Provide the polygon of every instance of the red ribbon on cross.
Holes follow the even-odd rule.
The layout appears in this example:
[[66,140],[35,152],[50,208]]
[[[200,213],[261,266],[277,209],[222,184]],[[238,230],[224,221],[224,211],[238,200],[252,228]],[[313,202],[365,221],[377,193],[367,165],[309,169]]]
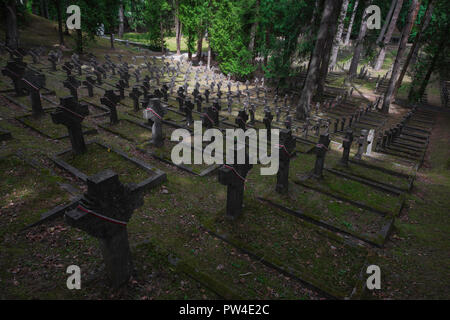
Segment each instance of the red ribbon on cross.
[[60,108],[70,113],[71,113],[76,116],[80,118],[80,119],[84,119],[85,118],[81,115],[75,112],[60,105],[60,106],[57,107]]
[[321,149],[325,149],[327,152],[329,150],[328,147],[324,146],[326,145],[321,144],[317,144],[316,147]]
[[127,222],[121,221],[113,218],[107,217],[98,213],[96,213],[83,207],[80,205],[76,208],[84,212],[92,215],[98,218],[112,223],[121,225],[126,226],[127,224]]
[[39,88],[34,85],[24,78],[20,79],[29,85],[29,86],[36,90],[39,90]]
[[162,120],[162,117],[151,108],[150,107],[146,109],[151,112],[155,115],[161,120]]
[[289,157],[290,156],[293,154],[289,153],[289,152],[285,146],[283,145],[278,145],[276,146],[280,149],[283,149]]
[[207,113],[202,114],[207,117],[211,123],[212,124],[214,124],[214,122],[209,116]]
[[235,174],[237,176],[242,180],[243,180],[244,184],[245,187],[245,183],[248,181],[238,173],[235,169],[235,168],[228,165],[223,165],[224,167],[232,170]]

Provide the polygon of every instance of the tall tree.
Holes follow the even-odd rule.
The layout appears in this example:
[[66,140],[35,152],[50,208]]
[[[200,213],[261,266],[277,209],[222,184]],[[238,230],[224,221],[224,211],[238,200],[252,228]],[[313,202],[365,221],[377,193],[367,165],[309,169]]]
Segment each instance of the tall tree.
[[19,39],[18,24],[16,0],[4,0],[3,2],[4,6],[2,11],[4,12],[5,18],[5,30],[6,28],[5,37],[5,42],[6,46],[12,49],[17,49],[19,46]]
[[[422,23],[419,27],[419,31],[415,38],[413,45],[411,48],[404,64],[395,88],[395,95],[398,91],[398,90],[402,83],[407,70],[408,70],[409,65],[416,47],[417,47],[420,40],[423,29],[424,23],[425,25],[426,18],[422,19]],[[429,15],[429,14],[432,10],[432,0],[429,0],[428,3],[425,15],[425,17]]]
[[324,52],[320,66],[319,71],[319,76],[317,80],[317,95],[321,97],[323,95],[325,84],[326,77],[327,77],[330,64],[330,57],[332,53],[333,41],[335,40],[335,36],[337,31],[337,28],[339,12],[340,7],[335,4],[333,13],[329,24],[327,40],[325,44]]
[[382,42],[384,38],[384,36],[390,23],[394,10],[398,1],[396,0],[392,0],[389,11],[384,22],[382,30],[381,30],[376,43],[378,44]]
[[336,64],[340,45],[342,40],[342,36],[344,27],[344,21],[346,16],[349,3],[349,0],[344,0],[342,6],[339,18],[339,23],[335,39],[334,40],[331,59],[330,64],[330,68],[334,68]]
[[387,47],[391,41],[392,35],[396,28],[398,18],[403,5],[403,0],[398,0],[397,4],[396,6],[390,23],[381,46],[379,53],[375,61],[374,68],[374,70],[378,71],[382,68],[385,58]]
[[[367,20],[369,15],[367,10],[363,8],[363,12],[361,24],[356,45],[354,51],[349,71],[349,77],[352,78],[356,76],[358,66],[363,49],[364,43],[364,39],[366,35],[368,27],[367,24]],[[371,2],[373,1],[369,0],[369,4],[373,3]]]
[[349,43],[352,32],[353,26],[357,11],[359,3],[359,0],[355,0],[355,4],[354,2],[353,9],[351,19],[347,30],[346,37],[344,43],[344,44],[346,47]]
[[176,38],[176,45],[177,55],[180,55],[181,53],[181,23],[179,17],[179,0],[174,0],[174,14]]
[[343,1],[325,0],[324,8],[316,42],[313,54],[311,58],[310,65],[304,87],[302,91],[301,97],[296,109],[296,116],[299,120],[303,119],[309,110],[315,88],[317,82],[320,64],[323,56],[326,43],[330,34],[329,31],[333,19],[333,15],[336,11],[336,7],[340,8]]
[[64,37],[63,24],[61,8],[61,0],[53,0],[53,2],[55,6],[57,12],[58,26],[59,41],[61,46],[64,46]]
[[418,39],[417,40],[417,44],[412,51],[412,54],[410,62],[410,66],[414,66],[417,60],[417,57],[419,53],[422,43],[423,43],[425,30],[427,29],[430,24],[430,23],[433,13],[434,7],[432,2],[430,6],[430,9],[426,12],[423,25],[421,30],[420,31],[420,35]]
[[121,38],[123,38],[124,30],[124,6],[123,1],[120,1],[118,13],[119,23],[118,37]]
[[394,65],[393,65],[391,78],[389,82],[388,88],[383,102],[382,108],[382,112],[389,113],[389,110],[392,100],[395,99],[395,95],[394,91],[397,84],[399,73],[400,73],[401,61],[403,57],[406,50],[407,42],[409,37],[420,6],[420,0],[412,0],[408,15],[407,21],[403,29],[402,35],[399,47]]

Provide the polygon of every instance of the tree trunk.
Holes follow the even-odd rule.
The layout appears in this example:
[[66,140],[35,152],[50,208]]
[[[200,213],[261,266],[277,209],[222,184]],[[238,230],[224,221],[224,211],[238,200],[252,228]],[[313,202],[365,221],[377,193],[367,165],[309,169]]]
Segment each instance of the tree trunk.
[[176,41],[177,55],[180,55],[181,53],[181,23],[178,16],[179,14],[179,3],[178,1],[174,1],[175,11],[175,21]]
[[124,30],[124,8],[122,0],[119,5],[119,14],[118,12],[119,18],[119,25],[118,36],[120,39],[123,38]]
[[404,65],[395,89],[395,95],[398,91],[398,90],[402,83],[407,70],[411,61],[412,57],[413,54],[420,41],[421,36],[424,29],[425,22],[428,16],[431,16],[431,12],[433,8],[432,1],[433,0],[429,0],[426,11],[425,16],[419,28],[419,32],[416,36],[415,40],[411,49],[404,64]]
[[81,29],[77,29],[76,31],[77,35],[77,52],[78,54],[82,54],[83,52],[83,46],[82,31]]
[[340,6],[336,5],[329,25],[329,32],[327,41],[325,46],[319,71],[319,75],[317,85],[317,95],[322,97],[324,90],[325,82],[328,72],[331,53],[333,46],[333,42],[335,39],[337,28],[338,19]]
[[54,0],[55,7],[57,12],[58,24],[59,41],[61,46],[64,46],[64,36],[63,25],[61,9],[61,0]]
[[397,3],[397,0],[392,0],[392,2],[388,13],[384,24],[382,29],[376,42],[378,44],[382,42],[388,26],[389,26],[393,13]]
[[272,32],[272,25],[270,24],[268,24],[265,34],[265,45],[264,62],[264,66],[267,66],[268,60],[268,48],[270,48],[270,36]]
[[[418,97],[420,97],[421,98],[424,94],[428,85],[429,81],[434,70],[437,62],[440,56],[442,50],[438,50],[437,51],[434,56],[426,75],[423,81],[422,82],[420,87],[418,91]],[[442,49],[443,45],[439,47]]]
[[115,39],[114,41],[114,34],[111,30],[110,36],[111,48],[113,50],[115,50],[114,43]]
[[207,31],[206,37],[208,44],[208,50],[207,67],[209,71],[211,67],[211,47],[209,38],[208,33]]
[[[356,46],[355,47],[352,61],[350,66],[349,73],[349,77],[352,78],[356,76],[357,72],[358,65],[360,60],[361,54],[363,50],[363,42],[367,32],[367,22],[368,14],[367,10],[364,10],[360,29],[358,37]],[[369,5],[370,5],[372,1],[369,1]]]
[[198,35],[197,48],[197,54],[196,52],[197,57],[197,61],[200,62],[202,57],[203,38],[203,31],[200,31]]
[[341,1],[329,0],[325,0],[325,4],[317,39],[315,45],[314,52],[311,59],[308,73],[299,103],[296,109],[296,117],[300,120],[304,118],[309,109],[317,80],[317,75],[319,70],[321,59],[324,53],[324,48],[329,34],[330,22],[332,21],[335,5],[340,7]]
[[160,17],[160,33],[161,49],[161,53],[164,54],[165,54],[164,36],[164,27],[162,17]]
[[403,5],[403,0],[398,0],[395,10],[393,14],[392,19],[389,25],[387,33],[385,35],[380,51],[378,55],[374,66],[374,70],[378,71],[382,68],[384,61],[387,48],[387,47],[391,40],[393,32],[394,32],[399,15]]
[[40,0],[40,15],[45,18],[48,19],[48,9],[47,0]]
[[393,99],[395,99],[395,95],[394,91],[398,80],[398,76],[400,71],[401,61],[403,57],[404,53],[406,49],[408,39],[410,34],[420,6],[420,1],[416,0],[412,0],[411,6],[409,10],[406,24],[403,30],[399,48],[398,51],[395,62],[392,69],[392,74],[382,107],[382,112],[389,113],[390,104]]
[[[192,54],[191,47],[190,45],[186,46],[188,47],[188,60],[191,61],[192,61]],[[193,39],[192,34],[189,33],[188,36],[188,44],[192,43]]]
[[259,12],[260,0],[257,0],[256,3],[256,15],[255,20],[251,27],[250,34],[250,40],[248,48],[252,55],[252,61],[253,63],[254,51],[256,38],[256,34],[258,29],[258,24]]
[[339,25],[338,25],[336,37],[335,37],[333,45],[331,58],[330,65],[331,68],[334,68],[336,64],[340,45],[342,40],[342,36],[344,27],[344,22],[346,15],[349,3],[349,0],[344,0],[342,6],[339,18]]
[[10,0],[5,3],[6,11],[6,17],[5,21],[6,23],[5,42],[6,46],[12,49],[18,49],[19,45],[19,38],[17,20],[17,11],[16,4],[15,0]]
[[357,10],[359,4],[359,0],[356,0],[354,6],[351,18],[347,32],[344,44],[346,47],[349,43],[350,39],[354,22]]
[[431,5],[431,8],[427,13],[425,17],[425,21],[423,27],[421,31],[422,33],[421,38],[418,43],[414,50],[411,58],[410,65],[413,66],[416,64],[418,55],[421,47],[422,43],[423,32],[427,29],[431,21],[431,19],[434,7],[432,3]]

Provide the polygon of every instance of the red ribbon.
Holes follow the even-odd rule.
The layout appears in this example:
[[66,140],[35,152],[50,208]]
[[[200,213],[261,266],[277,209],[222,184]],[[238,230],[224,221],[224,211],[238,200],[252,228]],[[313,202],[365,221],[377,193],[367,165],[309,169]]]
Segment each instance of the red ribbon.
[[204,117],[205,116],[208,118],[212,125],[214,125],[214,121],[211,119],[207,113],[204,113]]
[[287,149],[284,145],[277,145],[278,147],[279,148],[284,150],[288,156],[291,156],[291,152],[290,154]]
[[148,111],[150,111],[155,115],[161,120],[162,120],[162,117],[158,114],[151,108],[147,108]]
[[227,165],[223,165],[224,167],[232,170],[235,174],[237,176],[242,180],[243,180],[244,184],[244,189],[245,187],[245,183],[248,181],[238,173],[235,169],[236,168]]
[[128,223],[118,220],[96,213],[85,208],[80,205],[76,208],[86,213],[88,213],[96,217],[101,219],[112,223],[121,225],[126,226],[127,224]]
[[317,144],[316,147],[321,149],[324,148],[327,152],[329,150],[325,145],[321,144]]

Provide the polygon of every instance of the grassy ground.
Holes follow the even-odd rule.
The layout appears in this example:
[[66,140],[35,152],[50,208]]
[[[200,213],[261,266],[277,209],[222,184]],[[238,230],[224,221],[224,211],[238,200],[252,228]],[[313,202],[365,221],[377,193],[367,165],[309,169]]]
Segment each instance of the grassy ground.
[[[138,151],[137,144],[101,129],[98,125],[108,120],[87,118],[84,123],[97,128],[99,133],[94,137],[167,173],[168,181],[145,194],[143,207],[135,211],[128,227],[136,273],[128,285],[120,291],[108,290],[97,240],[78,230],[67,227],[62,217],[26,231],[20,229],[37,219],[42,212],[66,201],[71,196],[58,187],[58,183],[68,183],[83,192],[87,186],[56,166],[48,158],[70,146],[68,139],[58,140],[48,139],[24,126],[14,118],[29,112],[0,96],[0,127],[11,132],[14,139],[0,144],[0,157],[19,152],[21,156],[37,163],[43,169],[34,169],[19,159],[0,162],[2,169],[0,207],[0,298],[26,299],[41,298],[70,299],[197,299],[238,298],[257,299],[320,299],[327,296],[294,278],[299,277],[335,296],[348,296],[358,279],[367,258],[382,269],[382,290],[374,292],[366,292],[364,297],[370,299],[388,299],[449,298],[448,216],[450,183],[450,167],[448,143],[450,136],[450,117],[438,114],[425,164],[419,172],[413,193],[400,197],[384,194],[366,185],[327,174],[323,182],[310,182],[313,186],[388,213],[388,217],[396,214],[400,202],[405,196],[406,205],[394,225],[394,230],[384,249],[378,249],[314,225],[258,200],[258,196],[265,196],[308,212],[312,216],[349,232],[375,237],[384,223],[383,219],[372,212],[293,183],[313,167],[315,156],[300,154],[291,162],[291,193],[285,197],[274,195],[275,177],[261,177],[258,165],[251,172],[246,183],[244,216],[234,224],[223,220],[227,189],[217,181],[217,175],[196,177]],[[104,150],[90,150],[89,154],[73,163],[91,173],[107,168],[115,168],[126,181],[141,180],[140,171]],[[34,17],[34,29],[47,30],[47,35],[42,31],[34,37],[30,33],[23,33],[23,39],[35,45],[40,42],[51,46],[56,41],[54,25]],[[99,39],[88,49],[101,58],[104,52],[114,56],[120,52],[128,62],[135,52],[118,44],[112,53],[107,40]],[[65,268],[73,263],[81,266],[83,280],[82,291],[67,291]],[[404,188],[406,181],[376,171],[350,167],[350,172]],[[411,166],[400,158],[384,157],[376,165],[396,170],[412,171]],[[48,85],[61,97],[68,92],[60,86],[65,74],[60,71],[48,77]],[[339,147],[333,146],[327,156],[327,167],[334,168],[341,155]],[[123,126],[116,129],[131,136],[140,136],[142,131]],[[126,99],[127,106],[119,105],[119,118],[126,118],[132,104]],[[268,266],[266,261],[290,271],[288,275]],[[0,89],[10,87],[10,81],[0,76]],[[101,90],[96,91],[96,97],[90,101],[99,105]],[[236,247],[246,249],[259,257],[252,257]],[[82,89],[79,96],[87,100],[86,92]],[[1,66],[7,61],[4,55],[0,59]],[[205,230],[215,231],[222,239]],[[175,120],[183,120],[173,114]]]

